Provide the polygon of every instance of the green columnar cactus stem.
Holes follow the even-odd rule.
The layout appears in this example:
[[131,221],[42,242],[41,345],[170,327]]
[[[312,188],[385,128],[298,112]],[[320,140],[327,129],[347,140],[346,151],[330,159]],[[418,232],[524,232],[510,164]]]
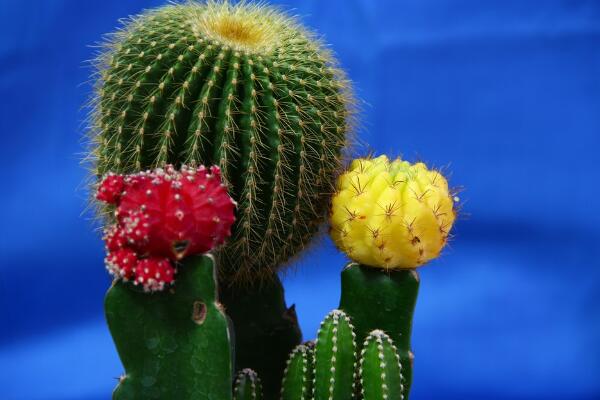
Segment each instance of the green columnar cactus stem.
[[251,369],[244,369],[238,373],[235,382],[233,400],[262,400],[262,388],[261,381],[256,372]]
[[263,383],[265,399],[274,399],[279,396],[282,377],[288,355],[293,348],[301,342],[302,336],[297,320],[294,306],[287,308],[285,303],[283,286],[275,274],[271,279],[265,281],[260,284],[256,283],[243,286],[232,286],[222,281],[220,299],[233,323],[235,330],[235,347],[236,369],[250,368],[257,372]]
[[315,351],[315,368],[313,392],[315,400],[347,400],[352,398],[355,386],[356,351],[355,334],[350,319],[342,310],[332,310],[322,323],[317,336]]
[[305,247],[324,219],[352,117],[352,102],[348,83],[333,58],[318,40],[292,19],[264,5],[210,1],[169,5],[134,17],[109,40],[99,61],[96,107],[93,115],[96,146],[93,152],[96,174],[135,172],[164,164],[219,165],[230,193],[238,203],[237,219],[231,240],[217,252],[219,271],[235,279],[246,281],[272,276],[272,271]]
[[310,346],[303,344],[299,344],[291,353],[286,366],[283,379],[281,393],[281,400],[308,400],[312,398],[313,368],[314,349]]
[[413,355],[410,348],[410,341],[412,326],[412,319],[418,293],[419,279],[416,270],[389,270],[385,271],[352,263],[342,271],[342,293],[340,303],[340,309],[344,310],[351,318],[355,327],[358,339],[361,343],[373,329],[380,329],[387,333],[396,345],[403,370],[404,398],[407,400],[412,380],[412,369]]
[[105,301],[106,318],[125,372],[113,394],[113,400],[169,399],[194,400],[231,399],[232,359],[227,317],[223,313],[217,298],[214,263],[211,255],[188,257],[178,272],[176,285],[170,290],[158,293],[148,294],[123,281],[116,281],[107,293]]
[[402,370],[397,350],[389,336],[380,330],[374,330],[367,337],[362,347],[359,374],[363,400],[403,400]]

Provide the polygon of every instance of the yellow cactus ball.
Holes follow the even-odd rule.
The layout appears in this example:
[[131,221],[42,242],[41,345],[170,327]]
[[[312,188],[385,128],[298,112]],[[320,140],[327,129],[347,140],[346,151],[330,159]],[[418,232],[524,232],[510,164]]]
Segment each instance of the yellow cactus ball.
[[331,221],[331,235],[337,247],[355,261],[365,265],[388,269],[410,269],[420,266],[439,255],[446,242],[456,216],[453,199],[448,187],[447,181],[437,170],[429,170],[424,163],[411,164],[398,158],[392,161],[384,155],[371,159],[357,159],[353,161],[348,171],[338,178],[337,191],[332,200]]

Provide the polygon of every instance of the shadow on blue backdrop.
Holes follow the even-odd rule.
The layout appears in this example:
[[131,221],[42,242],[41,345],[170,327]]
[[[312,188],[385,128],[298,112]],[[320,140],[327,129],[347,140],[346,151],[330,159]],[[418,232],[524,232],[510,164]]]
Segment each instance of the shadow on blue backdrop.
[[[276,1],[326,37],[355,83],[357,94],[363,101],[361,141],[370,144],[358,152],[387,152],[452,170],[451,183],[467,188],[461,195],[465,215],[456,225],[455,238],[443,257],[421,270],[422,286],[415,317],[414,344],[416,357],[413,399],[600,399],[600,215],[595,202],[600,196],[598,157],[600,146],[600,2],[591,0],[497,1],[288,0]],[[0,133],[2,137],[0,223],[0,398],[8,400],[107,400],[122,370],[103,319],[102,300],[110,280],[103,266],[103,248],[92,215],[86,212],[85,170],[80,164],[85,148],[85,103],[90,95],[88,60],[94,56],[93,44],[117,25],[117,19],[163,3],[159,1],[2,1],[0,7]],[[319,321],[339,300],[339,272],[346,261],[325,237],[284,275],[288,301],[295,303],[306,338],[314,337]]]

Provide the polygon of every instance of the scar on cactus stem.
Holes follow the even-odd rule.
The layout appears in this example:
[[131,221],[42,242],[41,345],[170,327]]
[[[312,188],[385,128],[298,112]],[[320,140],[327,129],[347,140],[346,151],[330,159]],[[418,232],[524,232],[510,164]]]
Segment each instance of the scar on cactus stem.
[[339,177],[337,191],[332,200],[331,221],[331,235],[337,247],[355,261],[365,265],[387,269],[409,269],[417,267],[438,256],[446,243],[455,218],[454,201],[445,178],[438,171],[430,170],[422,163],[411,164],[398,158],[391,162],[383,155],[373,159],[358,159],[353,161],[348,171]]
[[108,254],[106,260],[108,271],[118,279],[132,280],[135,285],[142,285],[145,291],[157,291],[174,282],[176,271],[174,264],[186,256],[204,253],[223,242],[230,234],[230,228],[234,221],[235,202],[229,197],[221,180],[219,168],[214,166],[208,169],[203,166],[196,168],[182,166],[180,171],[169,165],[163,168],[128,175],[108,174],[99,185],[97,198],[115,207],[114,214],[117,222],[108,228],[104,238]]
[[256,280],[273,279],[274,271],[307,246],[325,218],[336,176],[341,168],[342,152],[353,126],[354,102],[349,83],[332,55],[315,35],[305,29],[293,18],[265,4],[246,2],[209,1],[174,4],[145,12],[126,21],[121,29],[108,38],[97,61],[97,88],[92,116],[93,154],[95,175],[101,176],[109,172],[130,173],[167,164],[218,165],[231,195],[239,204],[231,239],[216,252],[220,272],[230,282],[245,283]]

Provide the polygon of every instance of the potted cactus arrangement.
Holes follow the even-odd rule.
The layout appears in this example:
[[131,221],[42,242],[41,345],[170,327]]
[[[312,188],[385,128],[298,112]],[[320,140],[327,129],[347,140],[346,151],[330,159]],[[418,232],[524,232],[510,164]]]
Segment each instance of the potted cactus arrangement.
[[[128,19],[120,30],[109,37],[99,58],[93,136],[94,193],[105,228],[106,268],[115,279],[105,298],[105,314],[124,372],[112,396],[116,400],[144,399],[211,400],[243,399],[290,400],[408,399],[412,379],[411,324],[420,280],[415,269],[440,254],[455,220],[454,201],[444,176],[424,165],[380,156],[345,162],[348,139],[354,125],[354,102],[349,83],[330,52],[296,20],[263,3],[212,1],[168,5]],[[326,316],[314,340],[303,342],[294,307],[287,307],[277,271],[305,248],[323,226],[328,226],[335,245],[353,261],[342,270],[340,307]]]

